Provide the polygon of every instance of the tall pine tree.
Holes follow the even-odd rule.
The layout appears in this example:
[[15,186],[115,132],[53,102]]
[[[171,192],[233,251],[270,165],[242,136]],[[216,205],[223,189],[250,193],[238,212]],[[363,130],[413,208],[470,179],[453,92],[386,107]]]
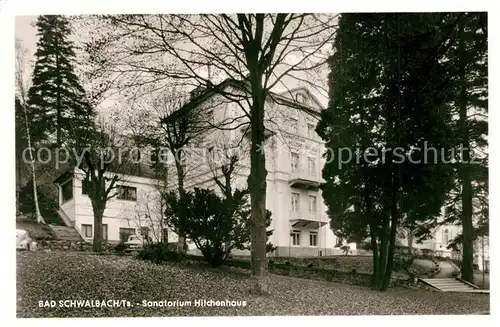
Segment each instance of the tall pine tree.
[[[340,19],[335,44],[335,52],[330,62],[330,103],[317,128],[318,133],[326,142],[330,157],[323,170],[323,176],[326,182],[322,187],[324,199],[328,207],[332,227],[338,236],[362,238],[370,235],[373,251],[373,287],[384,291],[390,283],[398,227],[411,221],[420,222],[437,218],[453,182],[453,167],[447,164],[452,154],[438,150],[453,148],[450,99],[452,92],[448,63],[444,58],[447,48],[442,46],[444,39],[449,39],[452,29],[449,25],[438,29],[434,27],[442,21],[441,14],[427,14],[344,14]],[[353,156],[350,161],[347,148]],[[425,150],[434,148],[438,151]]]
[[60,146],[64,144],[69,137],[76,137],[81,140],[87,139],[91,130],[89,125],[95,115],[92,107],[87,100],[85,92],[74,70],[73,64],[76,58],[72,42],[68,39],[71,33],[70,24],[66,17],[55,15],[40,16],[36,24],[38,31],[39,40],[37,44],[36,61],[33,73],[32,85],[28,93],[28,103],[32,125],[33,138],[35,142],[46,142]]
[[488,74],[487,13],[475,12],[455,13],[449,16],[458,22],[454,30],[454,38],[447,54],[449,61],[453,63],[455,72],[453,110],[455,127],[456,155],[457,164],[455,168],[456,180],[455,186],[449,196],[449,202],[446,208],[444,224],[453,223],[462,226],[462,234],[458,234],[451,246],[454,247],[459,243],[462,249],[462,255],[461,278],[469,282],[473,282],[474,242],[481,236],[489,234],[488,210],[488,144],[487,140],[488,128]]

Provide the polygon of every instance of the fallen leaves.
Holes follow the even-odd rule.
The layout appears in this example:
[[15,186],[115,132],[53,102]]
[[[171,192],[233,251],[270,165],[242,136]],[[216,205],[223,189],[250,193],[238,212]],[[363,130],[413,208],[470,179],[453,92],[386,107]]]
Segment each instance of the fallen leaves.
[[[383,315],[406,314],[466,314],[489,310],[489,294],[449,294],[397,288],[381,293],[365,287],[274,275],[270,275],[271,295],[262,297],[253,294],[249,291],[252,287],[249,272],[239,269],[216,269],[204,267],[187,267],[181,264],[160,265],[137,260],[131,257],[110,255],[98,256],[74,252],[62,252],[54,251],[49,253],[39,252],[18,252],[17,257],[17,313],[19,317],[108,317],[195,316],[272,315]],[[64,300],[69,299],[94,300],[129,300],[134,307],[72,308],[61,307],[41,308],[37,304],[43,300]],[[197,299],[246,301],[246,307],[144,307],[140,304],[143,300],[152,301],[170,300],[193,301]]]

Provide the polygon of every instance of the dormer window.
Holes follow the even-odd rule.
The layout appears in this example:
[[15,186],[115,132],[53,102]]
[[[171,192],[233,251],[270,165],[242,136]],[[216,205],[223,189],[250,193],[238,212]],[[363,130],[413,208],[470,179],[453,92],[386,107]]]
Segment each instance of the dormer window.
[[301,104],[306,104],[307,99],[305,95],[302,93],[297,93],[296,97],[296,101]]

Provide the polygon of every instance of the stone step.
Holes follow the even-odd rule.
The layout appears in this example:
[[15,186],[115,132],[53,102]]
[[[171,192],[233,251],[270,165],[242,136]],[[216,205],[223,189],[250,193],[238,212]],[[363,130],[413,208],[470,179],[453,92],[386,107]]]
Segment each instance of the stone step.
[[434,287],[438,287],[440,289],[445,290],[456,289],[471,290],[475,290],[475,288],[469,286],[461,285],[451,285],[445,286],[437,285],[433,285]]
[[73,227],[61,226],[53,225],[49,225],[56,239],[62,240],[75,241],[83,241],[82,237],[80,235],[77,230]]
[[[479,291],[477,289],[470,285],[457,279],[453,278],[429,278],[425,279],[419,279],[429,285],[443,292],[474,292]],[[483,293],[485,292],[480,292]]]
[[[434,282],[430,281],[427,283],[431,283],[434,285],[451,286],[450,285],[452,286],[455,285],[464,285],[464,283],[456,282]],[[470,286],[469,284],[468,286]]]

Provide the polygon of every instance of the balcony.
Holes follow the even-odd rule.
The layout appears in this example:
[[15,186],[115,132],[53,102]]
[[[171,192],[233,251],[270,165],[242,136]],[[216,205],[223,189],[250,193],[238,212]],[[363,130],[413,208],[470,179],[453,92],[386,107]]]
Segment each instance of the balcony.
[[307,170],[297,170],[291,172],[289,180],[289,185],[294,188],[300,188],[304,189],[317,190],[321,184],[320,178],[318,173],[312,173]]
[[[240,130],[242,134],[246,137],[250,139],[251,137],[251,129],[249,126],[245,126],[240,129]],[[264,133],[264,137],[266,140],[270,137],[276,134],[277,133],[268,128],[265,128]]]
[[306,228],[317,229],[327,224],[327,221],[321,220],[321,216],[317,213],[301,212],[290,212],[290,220],[292,228]]

